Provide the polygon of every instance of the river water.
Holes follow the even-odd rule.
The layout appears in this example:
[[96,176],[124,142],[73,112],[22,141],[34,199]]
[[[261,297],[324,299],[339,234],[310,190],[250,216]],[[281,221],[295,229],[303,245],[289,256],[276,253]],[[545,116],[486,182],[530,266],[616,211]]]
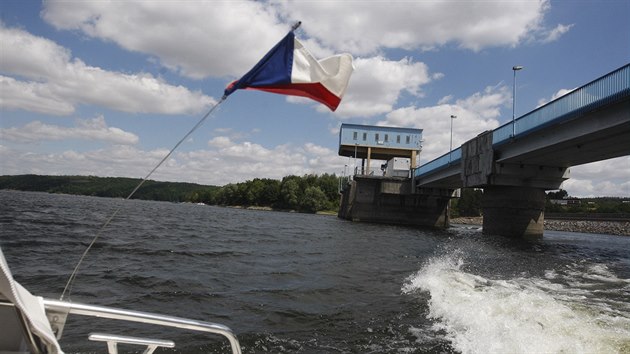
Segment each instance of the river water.
[[[245,210],[196,205],[8,191],[0,191],[0,244],[16,279],[35,294],[58,299],[72,269],[100,226],[119,205],[122,211],[104,232],[87,257],[72,288],[72,301],[180,316],[225,324],[235,331],[245,353],[630,353],[630,237],[547,231],[543,239],[527,241],[482,235],[478,228],[454,227],[444,231],[350,222],[329,216]],[[134,335],[133,328],[110,321],[70,317],[61,343],[67,352],[105,352],[104,344],[85,341],[89,331]],[[224,352],[229,346],[220,337],[140,327],[140,335],[175,340],[177,353]],[[134,348],[121,346],[123,353]]]

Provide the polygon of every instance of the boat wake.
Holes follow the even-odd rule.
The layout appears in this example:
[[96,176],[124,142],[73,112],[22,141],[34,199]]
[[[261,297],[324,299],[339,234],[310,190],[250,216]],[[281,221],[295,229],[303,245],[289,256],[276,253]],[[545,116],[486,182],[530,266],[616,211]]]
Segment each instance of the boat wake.
[[430,294],[428,318],[434,320],[433,330],[444,335],[456,350],[465,353],[496,353],[571,352],[614,353],[630,351],[630,305],[627,301],[630,296],[630,280],[619,278],[603,264],[589,264],[585,262],[567,265],[564,269],[545,271],[543,277],[516,277],[512,279],[491,279],[465,271],[465,262],[459,253],[453,251],[451,254],[430,259],[419,271],[408,278],[402,289],[403,293],[418,296],[426,302],[426,292]]

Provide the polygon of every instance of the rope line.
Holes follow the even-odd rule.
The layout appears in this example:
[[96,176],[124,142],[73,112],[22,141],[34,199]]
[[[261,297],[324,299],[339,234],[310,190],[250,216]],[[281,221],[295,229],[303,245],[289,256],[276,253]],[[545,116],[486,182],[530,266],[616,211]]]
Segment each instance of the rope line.
[[[138,184],[124,200],[129,200],[136,192],[148,179],[174,152],[190,135],[200,127],[203,123],[214,111],[218,106],[226,100],[227,96],[224,95],[218,102],[213,105],[209,110],[190,130],[187,134],[182,137],[168,153]],[[101,235],[103,231],[111,222],[122,209],[122,203],[120,203],[118,207],[100,228],[97,232],[95,236],[85,250],[79,260],[68,280],[61,295],[60,300],[63,300],[67,292],[69,298],[71,293],[72,287],[79,269],[87,254]]]

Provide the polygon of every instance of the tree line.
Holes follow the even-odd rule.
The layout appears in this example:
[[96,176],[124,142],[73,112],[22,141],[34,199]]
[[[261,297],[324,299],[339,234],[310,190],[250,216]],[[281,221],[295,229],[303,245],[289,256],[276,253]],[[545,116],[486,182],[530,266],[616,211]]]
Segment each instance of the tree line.
[[[545,213],[630,213],[630,200],[621,198],[611,197],[583,198],[571,198],[565,190],[561,190],[546,192]],[[451,206],[450,213],[451,217],[458,217],[462,216],[473,217],[482,215],[482,204],[483,190],[472,188],[462,188],[460,198],[451,199]],[[563,205],[552,201],[570,199],[575,202]]]
[[248,206],[267,207],[282,210],[294,210],[299,212],[312,213],[320,211],[337,211],[339,206],[338,178],[335,174],[311,175],[297,176],[293,175],[285,177],[281,180],[267,179],[255,179],[240,183],[226,185],[218,189],[206,199],[200,201],[207,204],[233,206]]
[[[261,207],[310,213],[321,211],[337,211],[339,202],[338,179],[334,174],[312,175],[288,176],[280,180],[258,178],[244,182],[228,184],[222,187],[178,182],[162,182],[147,180],[132,198],[137,199],[176,202],[189,202],[228,206]],[[83,176],[58,176],[19,175],[15,176],[0,176],[0,189],[7,189],[118,198],[126,198],[141,180],[132,178]]]
[[[28,174],[30,175],[0,176],[0,189],[9,189],[27,191],[34,191],[65,194],[117,198],[126,198],[134,189],[142,179],[117,177],[73,176],[45,176]],[[138,191],[134,194],[133,199],[151,200],[175,202],[184,202],[189,201],[197,195],[202,195],[220,187],[206,186],[192,183],[162,182],[147,180]]]
[[[279,210],[289,210],[308,213],[323,211],[337,212],[339,207],[338,178],[335,174],[310,175],[300,176],[286,176],[281,180],[256,178],[245,182],[228,184],[222,187],[196,184],[192,183],[146,181],[132,198],[137,199],[176,202],[204,203],[211,205],[254,207],[264,207]],[[8,189],[119,198],[126,198],[141,180],[132,178],[83,176],[58,176],[19,175],[15,176],[0,176],[0,189]],[[546,213],[630,213],[630,202],[626,199],[610,197],[571,199],[565,190],[561,190],[548,192],[545,208]],[[451,200],[451,217],[468,216],[482,216],[483,189],[463,188],[460,197]],[[552,200],[572,199],[578,201],[572,204],[562,205],[552,202]]]

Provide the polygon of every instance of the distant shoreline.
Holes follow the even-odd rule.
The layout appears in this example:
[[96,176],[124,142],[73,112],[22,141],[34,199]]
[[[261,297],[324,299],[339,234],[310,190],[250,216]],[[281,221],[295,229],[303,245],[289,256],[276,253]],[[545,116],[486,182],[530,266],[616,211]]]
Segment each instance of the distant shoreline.
[[[550,220],[546,219],[544,223],[545,230],[574,232],[600,234],[606,234],[622,236],[630,236],[630,221],[608,221],[578,220]],[[482,225],[483,221],[483,217],[460,217],[451,219],[451,224],[478,225]]]
[[[264,211],[283,212],[294,213],[304,213],[294,210],[278,209],[267,206],[246,206],[218,205],[214,206],[223,207],[237,209],[251,210]],[[323,215],[336,216],[338,211],[328,210],[330,211],[323,210],[325,211],[319,211],[315,213],[305,213],[303,214]]]

